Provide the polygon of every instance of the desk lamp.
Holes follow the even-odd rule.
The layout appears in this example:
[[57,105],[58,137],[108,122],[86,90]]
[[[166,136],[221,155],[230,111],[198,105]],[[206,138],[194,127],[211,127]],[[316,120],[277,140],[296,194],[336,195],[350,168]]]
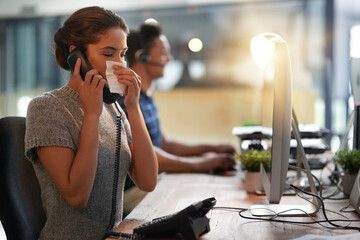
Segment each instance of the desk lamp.
[[264,70],[269,70],[270,63],[273,71],[273,87],[274,93],[273,106],[272,141],[271,154],[272,160],[271,167],[270,180],[263,166],[261,166],[262,183],[268,200],[270,204],[264,205],[255,205],[251,206],[251,213],[255,216],[272,216],[277,215],[296,216],[313,215],[317,213],[320,203],[317,198],[313,197],[313,203],[305,205],[279,205],[285,187],[289,161],[291,133],[291,127],[296,140],[300,158],[302,159],[312,193],[317,195],[314,181],[312,177],[309,165],[307,161],[304,149],[302,145],[298,125],[295,114],[292,108],[292,86],[291,65],[287,43],[279,35],[272,33],[263,33],[253,38],[250,46],[252,55],[256,63]]

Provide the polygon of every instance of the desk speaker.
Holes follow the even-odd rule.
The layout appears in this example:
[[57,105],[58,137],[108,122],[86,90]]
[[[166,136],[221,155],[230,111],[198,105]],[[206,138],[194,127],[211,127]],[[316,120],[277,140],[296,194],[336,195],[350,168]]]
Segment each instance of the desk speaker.
[[353,208],[360,214],[360,170],[359,170],[350,195],[350,203]]

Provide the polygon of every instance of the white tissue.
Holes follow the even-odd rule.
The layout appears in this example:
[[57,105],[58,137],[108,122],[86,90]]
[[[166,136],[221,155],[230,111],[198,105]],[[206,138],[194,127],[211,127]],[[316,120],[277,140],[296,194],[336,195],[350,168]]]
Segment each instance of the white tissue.
[[114,73],[113,72],[113,68],[111,68],[115,65],[126,67],[126,62],[122,62],[106,61],[106,77],[109,87],[110,92],[115,93],[117,93],[123,96],[125,95],[126,90],[127,86],[119,83]]

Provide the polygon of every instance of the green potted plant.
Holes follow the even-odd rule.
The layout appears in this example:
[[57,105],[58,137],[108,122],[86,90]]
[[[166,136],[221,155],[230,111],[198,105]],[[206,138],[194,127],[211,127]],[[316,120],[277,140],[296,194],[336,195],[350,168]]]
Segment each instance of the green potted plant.
[[341,170],[341,174],[340,176],[342,181],[343,191],[345,195],[350,195],[352,188],[356,178],[358,172],[360,168],[360,150],[358,149],[354,149],[352,150],[340,150],[336,152],[334,158],[334,162],[340,166]]
[[243,153],[235,153],[235,159],[238,159],[245,170],[245,188],[247,192],[252,193],[262,189],[260,170],[261,162],[268,173],[271,167],[271,152],[267,150],[258,150],[252,149]]

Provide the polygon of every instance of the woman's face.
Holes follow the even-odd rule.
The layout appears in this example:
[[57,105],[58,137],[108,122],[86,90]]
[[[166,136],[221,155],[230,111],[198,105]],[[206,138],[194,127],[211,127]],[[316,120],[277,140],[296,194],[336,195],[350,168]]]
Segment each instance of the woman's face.
[[107,30],[105,34],[100,36],[100,41],[94,44],[89,44],[87,47],[86,54],[89,61],[93,68],[98,70],[105,79],[106,73],[105,75],[106,69],[106,61],[110,61],[123,62],[125,61],[125,54],[127,50],[127,36],[123,29],[119,27],[114,27]]

